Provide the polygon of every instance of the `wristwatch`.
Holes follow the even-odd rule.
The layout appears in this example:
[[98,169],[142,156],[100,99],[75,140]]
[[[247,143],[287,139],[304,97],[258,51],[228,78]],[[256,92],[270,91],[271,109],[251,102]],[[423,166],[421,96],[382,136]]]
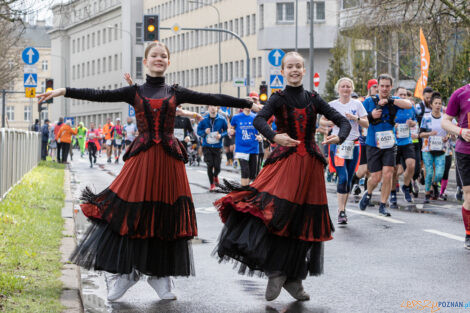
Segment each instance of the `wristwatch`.
[[357,117],[357,121],[361,120],[360,119],[360,117]]

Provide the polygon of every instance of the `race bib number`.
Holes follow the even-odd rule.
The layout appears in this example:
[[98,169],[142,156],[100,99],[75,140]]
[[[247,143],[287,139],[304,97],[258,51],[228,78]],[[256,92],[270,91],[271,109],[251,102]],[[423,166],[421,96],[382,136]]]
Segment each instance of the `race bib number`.
[[336,147],[336,152],[335,154],[339,157],[345,159],[349,159],[347,160],[353,159],[354,145],[354,141],[346,141],[342,143],[344,144],[338,145]]
[[220,139],[217,138],[218,132],[212,132],[207,135],[206,140],[208,144],[215,144],[219,143]]
[[113,142],[109,139],[107,140],[106,141],[106,145],[111,145],[112,143]]
[[94,133],[89,133],[88,137],[89,135],[89,139],[95,139],[96,138],[96,134]]
[[249,161],[250,155],[247,153],[243,153],[237,152],[235,153],[235,157],[236,159],[240,159],[244,160]]
[[116,146],[117,145],[121,145],[122,143],[122,139],[115,139]]
[[83,135],[79,135],[78,138],[81,139],[83,138]]
[[405,123],[400,123],[396,125],[396,137],[399,138],[409,138],[410,136],[410,130],[409,125],[408,125]]
[[392,130],[378,132],[376,132],[376,144],[379,149],[385,149],[392,148],[395,144],[395,136]]
[[367,137],[368,132],[368,128],[366,128],[362,127],[361,130],[361,135],[365,137]]
[[440,136],[430,136],[429,139],[429,147],[431,151],[443,151],[444,149],[443,138]]
[[184,139],[184,129],[178,128],[177,130],[175,127],[174,131],[174,135],[178,140],[183,141]]
[[418,136],[419,132],[418,128],[419,127],[415,126],[410,129],[411,135],[416,136]]

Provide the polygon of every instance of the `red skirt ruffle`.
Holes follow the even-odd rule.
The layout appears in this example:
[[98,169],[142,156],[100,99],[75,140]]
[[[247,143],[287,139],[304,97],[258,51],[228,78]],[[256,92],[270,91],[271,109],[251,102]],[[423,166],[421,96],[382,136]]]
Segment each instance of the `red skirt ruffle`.
[[307,154],[302,156],[297,153],[293,154],[272,164],[265,166],[253,183],[244,190],[239,189],[218,200],[214,203],[219,211],[222,220],[225,224],[233,209],[243,213],[248,213],[261,219],[267,227],[269,232],[276,235],[307,241],[326,241],[332,239],[331,234],[334,228],[329,215],[324,177],[324,166],[318,159]]
[[120,173],[108,188],[98,194],[93,193],[87,187],[80,198],[85,201],[81,206],[83,213],[91,219],[104,221],[111,225],[113,230],[123,236],[127,235],[131,238],[148,238],[155,237],[165,240],[174,240],[178,238],[191,238],[197,235],[196,216],[184,163],[168,155],[160,144],[156,144],[126,161]]

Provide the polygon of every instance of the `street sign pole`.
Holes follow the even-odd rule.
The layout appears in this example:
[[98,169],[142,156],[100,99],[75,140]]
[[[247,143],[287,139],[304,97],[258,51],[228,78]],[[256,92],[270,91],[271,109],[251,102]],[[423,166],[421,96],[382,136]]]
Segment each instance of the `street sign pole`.
[[5,126],[6,114],[6,91],[4,88],[2,91],[2,128],[6,127]]
[[310,38],[309,59],[310,66],[309,81],[309,90],[313,90],[313,79],[312,79],[314,71],[314,63],[313,65],[314,59],[314,1],[310,0]]

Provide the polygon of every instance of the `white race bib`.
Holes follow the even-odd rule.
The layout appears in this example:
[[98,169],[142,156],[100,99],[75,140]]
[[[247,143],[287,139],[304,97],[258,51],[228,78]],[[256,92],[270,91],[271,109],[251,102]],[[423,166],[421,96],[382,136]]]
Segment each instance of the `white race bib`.
[[395,136],[392,130],[378,132],[376,132],[376,144],[379,149],[385,149],[392,148],[395,144]]
[[410,129],[411,135],[418,136],[419,132],[418,128],[419,127],[415,126]]
[[244,160],[249,161],[250,155],[247,153],[243,153],[237,152],[235,153],[235,157],[236,159],[240,159]]
[[115,144],[117,145],[121,145],[122,143],[122,139],[115,139]]
[[178,140],[183,141],[184,139],[184,129],[180,128],[175,128],[174,131],[174,135]]
[[353,159],[354,145],[355,147],[354,141],[344,141],[343,144],[339,145],[336,146],[336,152],[335,154],[339,157],[345,159],[349,159],[347,160]]
[[206,140],[208,144],[215,144],[219,143],[220,140],[217,137],[218,134],[220,134],[216,131],[214,132],[212,132],[207,135]]
[[362,136],[367,137],[368,132],[368,128],[361,127],[361,132]]
[[89,139],[95,139],[96,138],[96,134],[94,133],[89,133],[88,135]]
[[112,143],[113,142],[109,139],[107,140],[106,141],[106,145],[111,145]]
[[429,139],[429,147],[431,151],[442,151],[444,150],[443,137],[439,136],[430,136]]
[[408,125],[405,123],[398,123],[400,124],[396,124],[396,137],[399,138],[409,138],[411,134],[410,135],[410,130],[409,125]]

